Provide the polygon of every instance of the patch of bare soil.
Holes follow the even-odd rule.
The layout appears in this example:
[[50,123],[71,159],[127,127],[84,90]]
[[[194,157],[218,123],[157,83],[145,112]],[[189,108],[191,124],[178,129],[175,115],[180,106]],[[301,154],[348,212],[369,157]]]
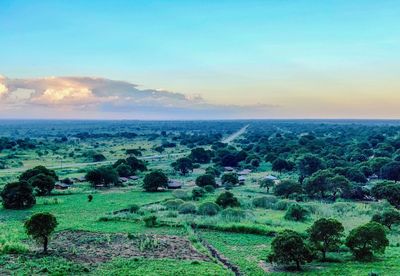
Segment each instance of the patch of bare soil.
[[129,237],[125,234],[113,233],[104,233],[81,231],[63,231],[55,234],[50,241],[49,246],[52,255],[57,255],[76,262],[92,263],[105,262],[117,257],[124,258],[142,257],[149,258],[166,258],[186,260],[196,260],[209,261],[210,258],[198,252],[186,238],[175,236],[151,235]]

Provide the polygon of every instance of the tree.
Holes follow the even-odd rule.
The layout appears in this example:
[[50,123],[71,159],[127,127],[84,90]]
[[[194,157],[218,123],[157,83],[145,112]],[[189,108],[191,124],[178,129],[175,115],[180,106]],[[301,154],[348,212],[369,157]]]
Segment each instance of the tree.
[[193,164],[191,159],[184,157],[185,158],[180,158],[175,162],[171,164],[174,169],[174,170],[179,171],[182,175],[186,175],[188,173],[193,171]]
[[326,258],[326,253],[328,250],[332,250],[339,247],[341,243],[340,239],[343,235],[344,229],[343,225],[335,219],[331,218],[327,219],[328,218],[322,218],[314,222],[314,223],[307,231],[309,235],[310,242],[314,245],[317,250],[321,251],[324,261]]
[[387,164],[382,167],[380,171],[380,174],[383,179],[391,180],[396,182],[400,180],[400,162],[396,161]]
[[311,196],[313,196],[316,194],[320,194],[321,198],[325,198],[325,195],[329,188],[329,179],[333,177],[335,175],[329,170],[321,170],[314,173],[308,178],[306,179],[305,184],[305,189],[307,193]]
[[195,187],[194,189],[193,187],[192,194],[192,198],[193,200],[197,200],[201,198],[205,195],[206,192],[205,191],[202,187]]
[[6,184],[1,193],[2,203],[5,209],[26,209],[31,207],[37,202],[33,194],[33,190],[31,185],[25,181],[17,182]]
[[282,180],[280,183],[275,186],[274,193],[277,196],[283,196],[286,198],[290,195],[296,193],[302,193],[302,187],[299,183],[292,180],[286,179],[287,180]]
[[200,148],[195,148],[191,150],[191,155],[190,153],[189,159],[190,157],[193,161],[194,162],[202,164],[205,164],[210,162],[212,155],[212,151],[208,150],[203,149],[205,148],[198,147]]
[[116,170],[119,176],[122,177],[128,177],[132,175],[132,170],[130,166],[126,164],[122,164],[124,163],[121,164],[116,167]]
[[239,207],[240,205],[240,204],[237,198],[231,192],[227,191],[222,193],[221,193],[216,200],[216,204],[217,204],[223,208],[232,207]]
[[153,171],[145,176],[144,181],[143,188],[148,192],[155,192],[160,188],[167,188],[168,186],[168,177],[161,171]]
[[119,181],[118,174],[116,170],[113,167],[109,166],[102,166],[89,171],[85,176],[86,180],[90,182],[94,187],[98,185],[103,185],[107,187],[111,184],[118,185]]
[[294,166],[295,165],[291,162],[285,160],[281,158],[277,158],[276,160],[272,162],[272,170],[280,173],[283,171],[289,171],[293,170]]
[[273,262],[285,264],[289,264],[293,262],[296,264],[296,268],[300,271],[300,265],[307,262],[311,262],[313,258],[312,253],[309,247],[305,243],[301,235],[295,231],[289,230],[284,230],[275,237],[271,244],[272,250],[271,254],[268,256],[268,260],[272,263]]
[[391,204],[397,208],[400,208],[400,185],[397,184],[392,182],[381,182],[383,183],[376,184],[371,190],[372,195],[377,199],[385,199]]
[[311,175],[317,171],[321,169],[323,169],[323,163],[321,159],[313,155],[306,155],[299,159],[298,164],[298,168],[302,179],[306,177]]
[[400,212],[396,210],[392,209],[388,209],[390,210],[385,210],[385,211],[379,214],[376,214],[373,216],[371,221],[377,222],[388,227],[390,230],[393,224],[400,224]]
[[356,259],[361,260],[371,259],[373,257],[373,253],[384,253],[385,249],[389,244],[389,242],[386,236],[385,228],[380,224],[376,222],[370,222],[351,230],[348,236],[345,243],[346,245],[351,251]]
[[263,179],[260,183],[260,188],[266,188],[268,193],[269,193],[270,188],[273,187],[274,187],[275,184],[273,180],[269,179]]
[[305,220],[306,217],[308,213],[308,210],[298,204],[292,204],[288,209],[286,213],[284,218],[288,220],[302,221]]
[[52,214],[48,213],[38,213],[34,215],[29,219],[25,223],[26,233],[31,236],[38,242],[43,244],[43,252],[47,254],[48,243],[50,235],[53,233],[58,223],[56,219]]
[[147,169],[146,165],[144,161],[140,160],[133,156],[131,156],[126,159],[126,163],[131,167],[132,171],[132,172],[141,171],[146,171]]
[[195,182],[197,186],[202,187],[204,187],[210,185],[214,187],[217,187],[216,180],[215,182],[215,177],[213,175],[205,174],[198,177],[197,177]]
[[228,184],[235,185],[239,183],[239,180],[237,174],[231,173],[227,173],[223,175],[222,174],[221,180],[222,184]]
[[52,177],[48,175],[44,174],[41,173],[30,178],[28,182],[36,190],[38,195],[49,195],[54,188],[55,186],[55,179]]
[[43,166],[37,166],[33,168],[26,171],[20,175],[19,180],[22,181],[29,181],[29,179],[37,175],[42,174],[47,175],[51,177],[56,181],[58,180],[58,176],[56,174],[54,170],[50,170]]

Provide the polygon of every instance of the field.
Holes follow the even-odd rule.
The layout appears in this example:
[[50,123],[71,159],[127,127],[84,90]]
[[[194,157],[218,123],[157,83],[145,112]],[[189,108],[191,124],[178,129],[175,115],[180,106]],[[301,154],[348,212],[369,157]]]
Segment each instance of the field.
[[[0,208],[0,275],[263,275],[267,274],[282,275],[400,275],[400,228],[397,224],[386,230],[389,245],[383,254],[375,254],[373,259],[366,261],[356,260],[348,248],[343,244],[328,253],[326,262],[316,255],[312,262],[304,264],[298,272],[292,264],[286,265],[268,262],[273,239],[286,228],[305,235],[309,227],[319,218],[333,218],[341,222],[344,228],[343,241],[351,230],[370,221],[373,215],[393,207],[385,200],[351,198],[347,196],[320,197],[304,192],[286,196],[278,195],[274,186],[269,190],[259,185],[268,175],[277,177],[276,183],[286,180],[297,181],[301,173],[298,169],[278,169],[267,155],[273,152],[280,158],[297,163],[304,154],[311,153],[323,157],[326,168],[332,159],[321,142],[337,147],[339,157],[341,149],[357,148],[364,140],[369,140],[375,153],[385,151],[384,141],[374,143],[369,137],[381,132],[385,133],[385,142],[391,145],[389,158],[396,159],[398,151],[393,141],[398,141],[398,127],[395,123],[341,122],[296,122],[226,121],[216,126],[217,122],[188,123],[148,122],[96,122],[60,124],[39,122],[18,123],[5,121],[0,136],[11,140],[26,139],[14,146],[0,150],[0,162],[5,166],[0,171],[0,187],[4,187],[7,183],[17,181],[22,172],[39,165],[43,165],[55,171],[60,179],[81,177],[93,169],[112,164],[119,159],[128,158],[127,149],[140,149],[141,153],[137,158],[146,162],[147,170],[135,172],[139,179],[126,181],[120,185],[96,188],[88,181],[77,182],[65,190],[54,189],[50,195],[36,197],[36,204],[30,208],[19,210]],[[196,179],[206,173],[210,166],[217,168],[222,175],[227,174],[223,158],[218,159],[218,152],[244,152],[250,157],[232,165],[237,173],[245,168],[251,170],[240,185],[228,183],[194,198],[192,194],[196,187]],[[50,240],[48,254],[41,253],[41,247],[25,233],[24,222],[35,213],[49,212],[57,218],[58,225]],[[160,169],[170,178],[183,183],[181,190],[163,189],[157,192],[145,192],[142,186],[144,178],[148,173]],[[198,164],[187,173],[182,173],[171,166],[176,160],[189,155],[197,147],[216,152],[212,160]],[[213,215],[200,213],[199,209],[204,203],[213,202],[225,191],[233,192],[241,207],[223,208]],[[288,210],[295,203],[308,210],[306,219],[298,221],[284,218]],[[373,159],[356,158],[356,150],[344,158],[345,166],[361,168]],[[362,187],[372,187],[384,179],[369,179]],[[147,224],[145,219],[153,216],[157,221],[153,224]],[[268,148],[262,148],[263,140],[268,140]],[[315,136],[306,141],[305,133]],[[346,175],[354,186],[357,181]],[[182,203],[189,206],[185,212]],[[221,176],[215,176],[219,184]],[[230,142],[221,145],[220,141]]]

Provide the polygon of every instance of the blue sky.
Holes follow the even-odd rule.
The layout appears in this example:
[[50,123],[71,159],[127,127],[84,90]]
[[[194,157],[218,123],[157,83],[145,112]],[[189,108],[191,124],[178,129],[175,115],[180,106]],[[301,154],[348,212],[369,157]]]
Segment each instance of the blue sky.
[[[113,80],[121,80],[137,85],[139,89],[159,90],[179,93],[190,98],[201,94],[203,105],[211,105],[214,111],[221,107],[218,117],[299,118],[399,118],[400,112],[394,102],[400,100],[398,75],[400,70],[400,1],[167,1],[15,1],[1,0],[0,5],[0,72],[4,77],[3,85],[11,95],[10,83],[18,79],[30,80],[52,76],[97,77]],[[40,84],[40,91],[33,87],[35,99],[19,100],[19,104],[3,99],[3,109],[15,117],[22,105],[30,109],[33,117],[52,117],[52,101],[37,100],[46,89],[46,84]],[[78,114],[83,117],[103,117],[106,110],[110,110],[110,102],[93,105],[90,112],[76,111],[68,93],[66,115]],[[83,92],[82,83],[74,81],[62,94],[78,86],[74,97]],[[138,113],[125,111],[111,115],[116,118],[134,118]],[[190,101],[173,104],[184,105],[185,114],[190,114],[188,107],[199,104]],[[254,111],[244,115],[243,106]],[[44,104],[49,110],[42,114],[37,110],[43,110]],[[53,97],[57,90],[46,94]],[[165,115],[151,114],[155,118]],[[204,113],[196,113],[196,119]],[[141,116],[147,116],[142,109]],[[23,89],[31,89],[25,85]]]

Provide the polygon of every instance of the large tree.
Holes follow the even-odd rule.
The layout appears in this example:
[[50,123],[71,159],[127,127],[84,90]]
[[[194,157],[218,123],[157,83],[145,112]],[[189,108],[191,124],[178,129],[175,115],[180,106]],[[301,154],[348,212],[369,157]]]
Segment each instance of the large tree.
[[391,204],[397,208],[400,208],[400,185],[396,183],[392,182],[381,182],[383,183],[376,184],[371,190],[372,195],[377,199],[385,199]]
[[9,209],[26,209],[32,207],[36,202],[35,196],[33,194],[33,189],[31,185],[25,181],[17,182],[6,184],[1,193],[2,201],[4,208]]
[[180,174],[184,175],[184,176],[190,172],[194,171],[192,170],[194,169],[192,160],[189,158],[183,157],[185,158],[180,158],[175,161],[175,162],[171,164],[174,169],[175,170],[180,172]]
[[298,167],[300,174],[302,180],[306,177],[311,175],[317,171],[324,168],[324,166],[322,160],[316,156],[308,154],[304,156],[298,160]]
[[26,171],[19,176],[19,180],[22,181],[28,181],[33,177],[37,175],[42,174],[52,177],[54,180],[58,180],[58,177],[54,170],[47,169],[46,167],[42,166],[37,166],[33,168]]
[[85,176],[86,180],[90,182],[94,187],[98,185],[103,185],[107,187],[111,184],[118,185],[119,183],[119,179],[117,171],[111,166],[102,166],[89,171]]
[[158,188],[167,188],[168,186],[168,177],[161,171],[153,171],[146,175],[144,179],[143,188],[148,192],[154,192],[158,191]]
[[196,163],[205,164],[210,162],[212,155],[212,151],[208,150],[203,149],[205,148],[198,147],[200,148],[195,148],[191,150],[191,153],[189,157]]
[[311,242],[317,250],[321,251],[324,261],[326,258],[326,252],[329,250],[335,249],[339,247],[341,243],[341,237],[343,236],[344,228],[340,222],[335,219],[331,218],[327,219],[328,218],[322,218],[316,221],[315,221],[313,225],[308,229],[309,238]]
[[36,191],[38,195],[49,195],[54,188],[55,186],[55,179],[52,177],[48,175],[44,174],[41,173],[30,178],[28,182]]
[[29,219],[25,222],[25,226],[27,234],[31,236],[38,242],[43,244],[43,253],[47,253],[49,237],[53,233],[55,229],[58,224],[56,218],[52,214],[48,213],[38,213],[34,215]]

